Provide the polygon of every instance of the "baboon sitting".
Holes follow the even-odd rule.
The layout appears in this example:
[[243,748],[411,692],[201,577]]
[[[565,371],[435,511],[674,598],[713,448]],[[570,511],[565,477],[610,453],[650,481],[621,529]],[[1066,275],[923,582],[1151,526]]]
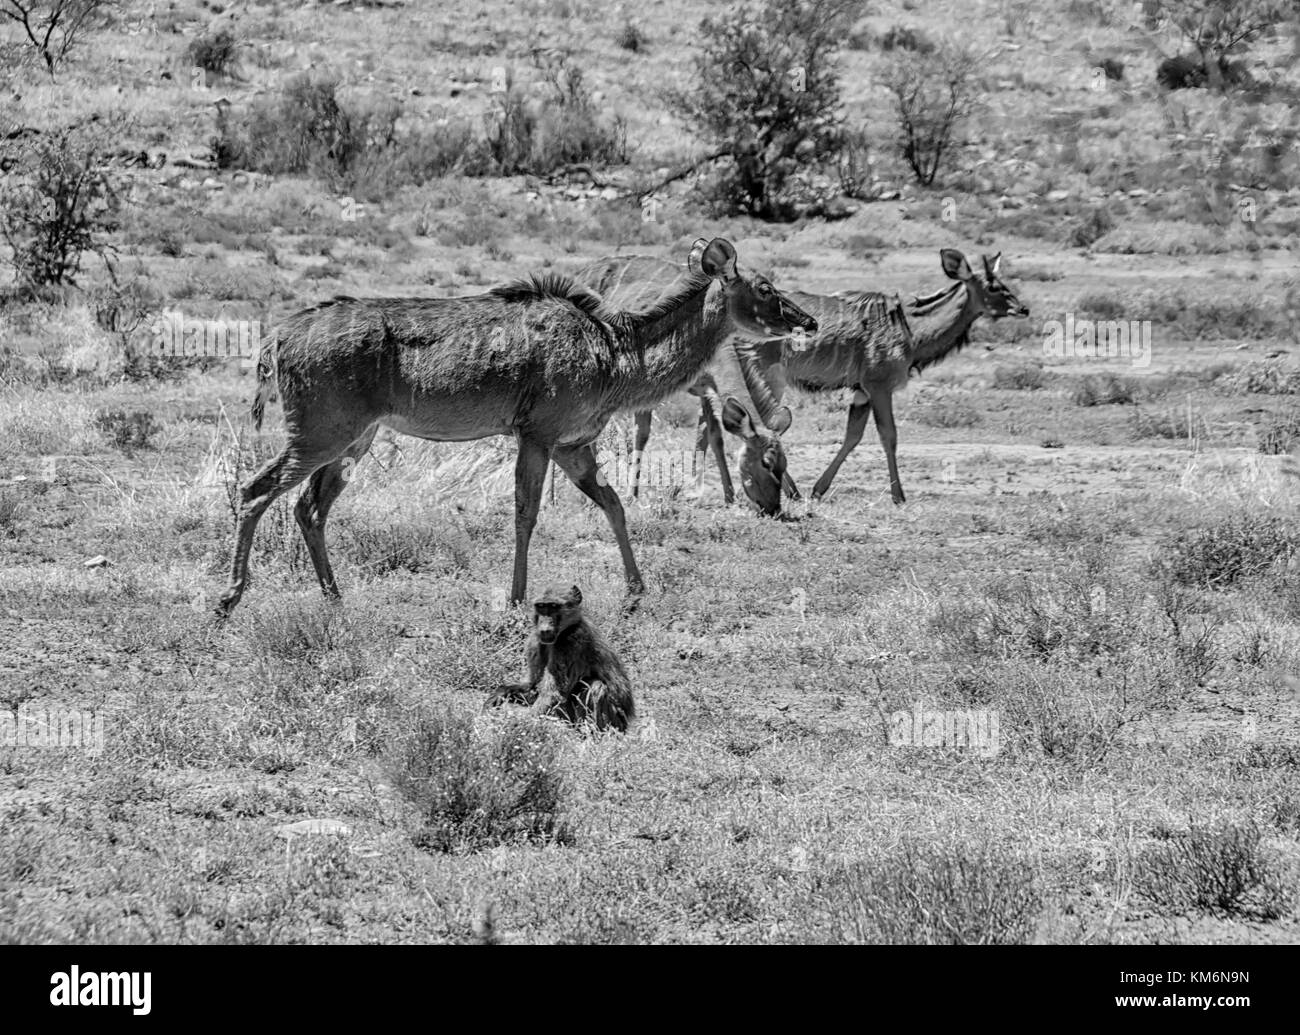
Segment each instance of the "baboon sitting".
[[527,644],[528,683],[503,685],[488,701],[489,706],[509,701],[528,705],[534,715],[556,714],[573,723],[591,718],[598,729],[612,728],[624,733],[635,712],[630,682],[616,652],[582,613],[582,594],[578,587],[551,586],[534,603],[534,627]]

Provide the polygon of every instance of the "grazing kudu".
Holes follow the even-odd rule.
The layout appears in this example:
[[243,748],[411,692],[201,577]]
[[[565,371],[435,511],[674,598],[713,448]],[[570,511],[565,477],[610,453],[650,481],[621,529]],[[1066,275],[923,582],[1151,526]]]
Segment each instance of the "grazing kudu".
[[[617,493],[600,476],[592,445],[614,412],[652,405],[688,383],[712,360],[714,344],[700,335],[701,327],[720,319],[757,338],[768,339],[817,328],[813,320],[778,294],[764,278],[739,272],[732,244],[721,238],[694,242],[687,271],[653,306],[621,312],[575,281],[559,275],[535,275],[477,296],[449,299],[334,299],[288,317],[276,338],[274,367],[289,437],[285,449],[256,473],[243,489],[230,584],[216,610],[223,618],[236,606],[246,587],[250,549],[258,520],[276,498],[309,477],[295,513],[323,592],[332,599],[340,595],[326,552],[324,524],[356,461],[365,456],[379,426],[434,441],[467,441],[495,435],[513,435],[518,444],[515,478],[515,550],[510,601],[521,602],[526,592],[528,549],[537,518],[545,474],[551,458],[603,510],[617,540],[630,594],[644,592]],[[257,427],[275,388],[270,365],[260,362],[253,416]]]
[[[702,475],[702,452],[711,447],[720,469],[725,503],[731,504],[735,497],[721,432],[724,427],[743,441],[739,466],[743,490],[760,512],[770,517],[780,513],[782,484],[787,478],[785,453],[778,435],[791,425],[791,411],[776,400],[759,367],[754,345],[736,339],[736,326],[715,320],[701,328],[702,337],[717,350],[713,361],[687,389],[701,401],[701,415],[696,445],[696,462]],[[681,276],[682,268],[667,260],[644,256],[613,256],[596,261],[578,270],[573,276],[597,291],[608,303],[624,308],[640,307],[663,292],[666,286]],[[639,408],[635,413],[636,429],[632,469],[632,495],[639,496],[641,465],[650,433],[652,410]]]
[[[809,341],[782,344],[781,354],[787,378],[801,389],[814,392],[844,388],[853,388],[844,440],[834,459],[814,485],[812,499],[824,497],[845,459],[861,440],[869,413],[873,414],[886,456],[893,503],[905,503],[896,457],[897,437],[891,395],[906,384],[910,371],[920,371],[966,346],[971,325],[980,317],[1026,317],[1030,311],[999,278],[1000,253],[991,260],[983,256],[984,280],[974,273],[962,253],[954,249],[940,250],[942,270],[955,283],[931,295],[915,298],[903,308],[904,319],[858,319],[852,294],[832,299],[795,292],[790,295],[819,320],[819,332]],[[883,299],[887,296],[860,295],[858,300]],[[772,378],[779,396],[779,378]],[[870,307],[883,303],[866,301]]]

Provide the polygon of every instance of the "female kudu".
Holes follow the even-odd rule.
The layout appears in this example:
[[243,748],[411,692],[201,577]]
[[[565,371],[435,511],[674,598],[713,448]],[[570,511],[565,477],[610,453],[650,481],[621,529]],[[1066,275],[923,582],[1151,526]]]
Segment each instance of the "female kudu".
[[[244,486],[230,581],[216,612],[224,618],[237,605],[246,587],[249,556],[257,521],[275,499],[308,477],[310,481],[294,510],[323,592],[333,599],[340,595],[326,552],[324,529],[329,510],[345,486],[347,469],[366,453],[379,425],[435,441],[467,441],[494,435],[514,435],[518,444],[512,603],[525,599],[528,552],[548,463],[553,458],[577,486],[603,510],[618,542],[629,593],[644,592],[618,495],[600,476],[591,444],[617,410],[650,406],[693,380],[711,359],[713,346],[699,331],[719,319],[757,338],[783,337],[799,329],[815,330],[816,323],[758,276],[741,274],[730,242],[696,240],[686,272],[657,303],[637,312],[618,311],[566,276],[536,275],[478,296],[452,299],[335,299],[290,316],[276,338],[274,367],[288,432],[288,445]],[[257,427],[274,389],[272,367],[260,362],[253,414]]]

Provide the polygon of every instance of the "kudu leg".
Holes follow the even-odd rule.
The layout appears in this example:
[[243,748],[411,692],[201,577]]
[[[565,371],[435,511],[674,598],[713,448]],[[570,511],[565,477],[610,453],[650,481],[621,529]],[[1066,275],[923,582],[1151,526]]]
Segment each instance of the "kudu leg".
[[861,390],[856,390],[848,414],[844,440],[837,454],[826,470],[817,481],[812,492],[812,500],[819,500],[825,495],[847,456],[855,449],[862,439],[872,404]]
[[232,562],[230,584],[220,599],[216,609],[216,616],[223,619],[228,616],[241,599],[247,583],[249,557],[257,523],[275,499],[291,489],[309,475],[318,463],[305,461],[287,449],[262,468],[241,490],[241,505]]
[[892,499],[895,504],[901,504],[906,501],[901,482],[896,456],[897,434],[892,405],[892,393],[886,388],[872,388],[870,393],[875,422],[886,456],[891,488]]
[[329,599],[337,599],[341,597],[328,557],[324,530],[329,511],[346,486],[355,463],[365,456],[375,436],[377,428],[372,428],[346,450],[342,456],[314,472],[295,507],[295,517],[302,533],[323,593]]
[[706,399],[701,398],[700,405],[700,410],[697,420],[696,435],[692,460],[695,479],[695,492],[697,497],[702,494],[708,455],[709,433],[709,407]]
[[629,593],[637,597],[644,592],[644,583],[633,555],[622,505],[616,491],[600,477],[596,457],[590,445],[567,447],[557,447],[554,452],[555,460],[578,488],[603,510],[616,538],[625,570],[625,577]]
[[524,601],[527,589],[527,563],[529,546],[536,523],[548,464],[550,460],[550,450],[541,444],[519,436],[516,469],[515,504],[515,552],[510,601],[514,605]]
[[652,411],[647,410],[635,412],[636,433],[635,431],[632,478],[632,495],[634,499],[639,498],[639,492],[641,469],[644,453],[651,433]]
[[730,505],[735,502],[735,494],[725,450],[725,442],[723,430],[715,414],[710,413],[708,420],[708,439],[721,479],[725,504]]

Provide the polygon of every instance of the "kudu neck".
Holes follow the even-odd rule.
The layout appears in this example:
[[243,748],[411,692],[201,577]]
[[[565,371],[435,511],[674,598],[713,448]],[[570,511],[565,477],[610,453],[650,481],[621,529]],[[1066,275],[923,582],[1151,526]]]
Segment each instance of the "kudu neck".
[[907,313],[914,340],[914,363],[922,367],[943,356],[955,347],[963,343],[970,328],[981,313],[981,306],[974,292],[964,282],[960,282],[931,305]]

